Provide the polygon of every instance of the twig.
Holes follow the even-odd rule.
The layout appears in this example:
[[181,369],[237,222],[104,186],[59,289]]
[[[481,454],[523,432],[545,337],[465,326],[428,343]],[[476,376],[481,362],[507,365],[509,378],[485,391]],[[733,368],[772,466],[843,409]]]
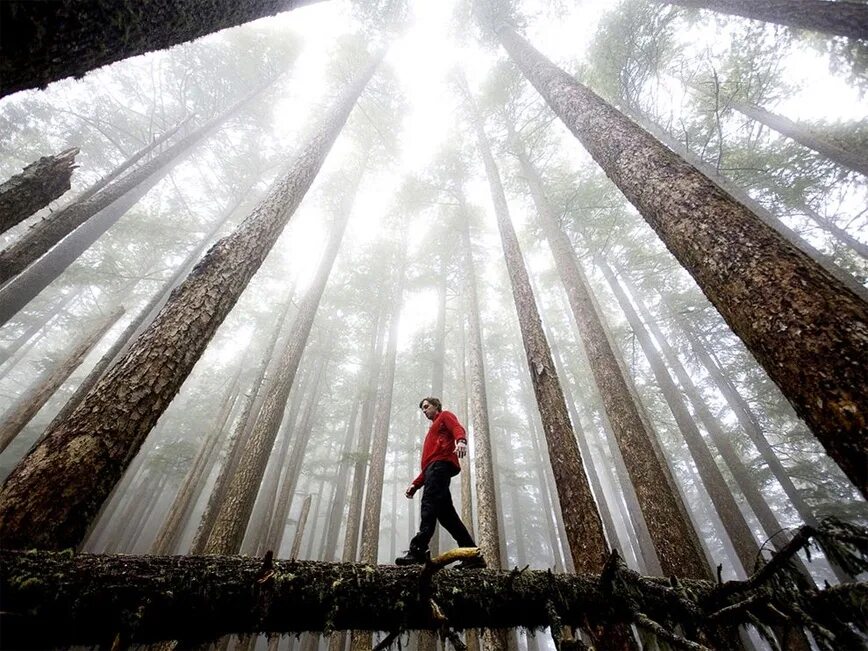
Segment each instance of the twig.
[[650,631],[658,637],[663,639],[680,648],[692,651],[711,651],[708,647],[689,640],[670,631],[644,614],[636,612],[636,625],[643,627]]

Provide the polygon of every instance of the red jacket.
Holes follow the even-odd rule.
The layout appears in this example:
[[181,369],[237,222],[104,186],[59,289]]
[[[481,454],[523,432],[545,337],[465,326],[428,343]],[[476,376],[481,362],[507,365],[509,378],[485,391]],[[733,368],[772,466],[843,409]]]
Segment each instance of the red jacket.
[[432,463],[436,461],[447,461],[451,463],[460,471],[460,464],[455,450],[456,442],[460,440],[466,441],[466,432],[454,414],[448,411],[441,411],[432,422],[423,443],[420,474],[411,482],[417,489],[423,486],[425,469]]

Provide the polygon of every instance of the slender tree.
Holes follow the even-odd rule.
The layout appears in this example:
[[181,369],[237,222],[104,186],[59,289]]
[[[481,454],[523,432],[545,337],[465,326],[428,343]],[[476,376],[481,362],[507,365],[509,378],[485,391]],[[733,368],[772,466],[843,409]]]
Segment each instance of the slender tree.
[[28,88],[45,87],[48,83],[70,76],[82,77],[88,71],[123,59],[188,41],[210,33],[309,4],[318,0],[257,0],[241,4],[210,0],[190,2],[145,0],[130,6],[102,0],[88,4],[72,6],[16,0],[11,0],[0,4],[0,41],[3,45],[0,67],[0,97]]
[[79,148],[71,148],[52,156],[45,156],[25,167],[21,173],[0,184],[0,233],[4,232],[21,222],[62,195],[70,189],[75,157],[79,152]]
[[381,52],[343,91],[307,145],[298,153],[287,174],[276,183],[266,198],[236,230],[216,243],[175,292],[160,314],[120,361],[106,375],[65,422],[48,433],[41,444],[34,448],[8,477],[0,492],[0,526],[5,547],[39,547],[60,549],[79,545],[95,515],[149,432],[198,360],[216,329],[233,306],[305,194],[357,100],[383,56]]
[[548,60],[506,24],[497,23],[495,32],[511,57],[551,107],[649,223],[781,389],[830,454],[864,495],[868,495],[868,451],[863,444],[868,425],[868,376],[861,371],[868,366],[868,305],[696,170],[583,85]]
[[717,12],[741,16],[747,18],[830,34],[845,36],[855,39],[868,39],[868,8],[864,3],[847,0],[654,0],[658,2],[693,8],[708,9]]
[[656,435],[637,404],[637,396],[616,357],[602,322],[602,317],[587,280],[579,265],[570,241],[559,227],[552,207],[546,195],[541,177],[516,134],[512,133],[513,148],[520,164],[522,174],[530,190],[538,218],[553,254],[557,269],[567,293],[569,301],[612,431],[621,451],[664,574],[688,576],[695,578],[711,578],[710,569],[705,561],[700,544],[664,459],[657,454],[652,441]]

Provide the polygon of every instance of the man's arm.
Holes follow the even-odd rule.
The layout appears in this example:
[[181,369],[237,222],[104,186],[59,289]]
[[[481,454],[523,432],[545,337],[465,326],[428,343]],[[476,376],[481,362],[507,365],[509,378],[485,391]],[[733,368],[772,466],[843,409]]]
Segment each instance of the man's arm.
[[467,453],[467,448],[466,431],[460,423],[455,415],[450,412],[443,412],[443,422],[456,444],[455,452],[459,459],[464,458]]

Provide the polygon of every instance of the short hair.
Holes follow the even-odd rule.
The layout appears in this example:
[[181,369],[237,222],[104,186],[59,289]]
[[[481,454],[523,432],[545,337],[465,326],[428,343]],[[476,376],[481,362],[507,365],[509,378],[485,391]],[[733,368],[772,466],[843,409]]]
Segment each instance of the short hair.
[[442,411],[442,404],[440,399],[435,397],[427,397],[420,400],[419,407],[421,408],[423,403],[427,401],[428,403],[432,405],[436,408],[438,412]]

